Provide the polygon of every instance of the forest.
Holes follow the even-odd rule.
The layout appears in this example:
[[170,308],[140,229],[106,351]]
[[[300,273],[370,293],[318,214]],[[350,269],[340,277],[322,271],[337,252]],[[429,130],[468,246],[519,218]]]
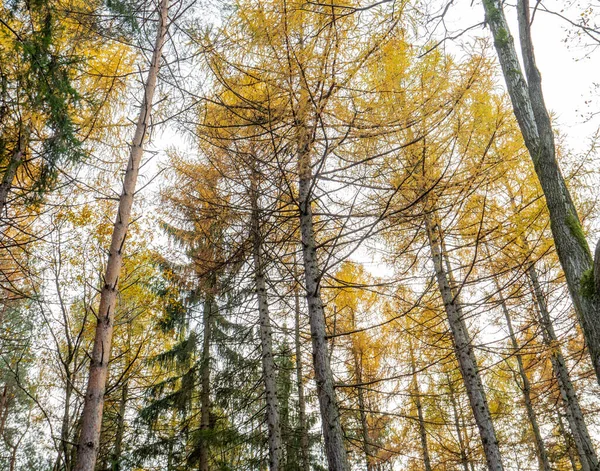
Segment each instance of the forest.
[[[0,471],[600,471],[600,92],[600,3],[595,0],[2,0],[0,7]],[[562,78],[575,64],[589,64],[576,79]]]

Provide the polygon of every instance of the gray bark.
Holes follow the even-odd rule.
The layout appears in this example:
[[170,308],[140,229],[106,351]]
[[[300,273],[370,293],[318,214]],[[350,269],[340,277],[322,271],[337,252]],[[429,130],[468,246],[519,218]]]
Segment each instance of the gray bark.
[[302,134],[306,134],[307,130],[303,129],[299,140],[298,168],[299,172],[299,200],[300,226],[302,245],[306,295],[311,333],[314,370],[321,415],[322,425],[326,454],[330,471],[349,471],[349,467],[340,418],[339,410],[328,352],[325,317],[320,290],[320,286],[322,274],[318,265],[316,244],[313,223],[311,186],[313,181],[311,163],[309,137]]
[[427,214],[425,223],[438,286],[443,302],[451,332],[456,356],[475,420],[477,424],[488,468],[491,471],[504,471],[500,451],[487,400],[479,372],[478,367],[460,303],[452,289],[449,282],[450,275],[446,273],[441,246],[441,235],[439,225],[434,219],[435,215]]
[[129,389],[128,386],[128,381],[125,381],[121,390],[121,398],[119,404],[119,409],[117,422],[117,426],[114,449],[111,466],[112,471],[121,471],[121,461],[122,449],[125,427],[125,415]]
[[262,239],[257,190],[255,181],[251,182],[253,256],[254,264],[255,285],[258,301],[262,365],[266,399],[269,452],[269,467],[271,471],[277,471],[280,467],[282,447],[282,442],[280,421],[279,404],[277,393],[276,372],[272,344],[272,328],[269,314],[264,267],[262,252]]
[[295,280],[294,292],[295,310],[295,346],[297,386],[298,392],[299,414],[299,421],[301,454],[301,469],[304,471],[310,471],[309,450],[309,443],[306,416],[306,410],[303,373],[301,345],[300,332],[300,301],[298,284]]
[[459,445],[460,450],[461,464],[464,471],[469,471],[469,462],[467,454],[466,447],[463,436],[461,428],[460,420],[454,388],[452,382],[448,374],[446,377],[449,389],[451,403],[453,412],[455,428]]
[[161,0],[159,14],[159,24],[151,62],[144,88],[144,96],[131,148],[113,231],[100,302],[93,348],[90,360],[90,370],[81,421],[81,432],[79,441],[75,471],[93,471],[96,463],[101,429],[104,400],[114,325],[114,316],[117,293],[117,286],[123,259],[123,248],[130,220],[133,201],[140,164],[144,149],[144,144],[152,110],[152,105],[162,53],[167,31],[169,0]]
[[423,409],[421,401],[421,395],[419,387],[416,365],[412,343],[409,338],[409,345],[411,365],[412,372],[413,388],[412,386],[413,391],[412,395],[417,409],[419,432],[423,456],[425,471],[432,471],[431,463],[427,438]]
[[546,449],[541,433],[536,415],[533,406],[531,395],[531,385],[526,372],[520,350],[513,327],[509,311],[497,280],[494,278],[495,283],[497,288],[501,306],[506,322],[513,351],[512,354],[516,358],[520,380],[519,387],[522,393],[526,411],[533,435],[535,448],[539,466],[541,471],[551,471],[552,469],[548,457]]
[[501,0],[483,0],[486,18],[492,32],[495,46],[516,117],[544,194],[549,212],[552,232],[559,259],[567,281],[568,288],[581,324],[597,378],[600,384],[600,323],[596,320],[600,309],[600,295],[588,297],[582,295],[580,282],[584,273],[592,267],[592,257],[575,207],[557,162],[553,133],[549,116],[544,102],[541,84],[541,75],[536,65],[530,30],[529,5],[528,0],[518,0],[518,13],[521,49],[523,54],[526,77],[524,77],[516,52],[514,42],[506,21]]
[[540,323],[542,328],[542,334],[544,342],[551,351],[551,362],[557,381],[561,397],[565,407],[566,415],[583,471],[595,471],[599,469],[597,456],[586,425],[574,387],[572,383],[567,365],[560,348],[556,334],[554,330],[545,298],[541,288],[535,267],[532,263],[528,270],[528,274],[532,287]]
[[[203,306],[203,338],[201,359],[199,372],[201,385],[200,400],[201,407],[200,428],[203,434],[201,438],[199,453],[198,471],[209,471],[209,453],[207,439],[207,435],[210,429],[210,411],[211,407],[210,398],[210,382],[211,384],[210,369],[211,362],[210,353],[210,347],[212,336],[212,322],[214,302],[212,293],[206,292]],[[215,283],[213,278],[211,278],[208,292],[212,289]]]

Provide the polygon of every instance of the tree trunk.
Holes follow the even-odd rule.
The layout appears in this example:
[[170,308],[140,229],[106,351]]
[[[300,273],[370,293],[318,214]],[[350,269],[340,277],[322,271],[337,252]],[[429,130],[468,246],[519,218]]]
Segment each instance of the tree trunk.
[[269,454],[269,467],[271,471],[277,471],[280,466],[282,447],[282,443],[276,380],[276,372],[272,344],[272,331],[268,307],[268,302],[266,288],[266,281],[262,253],[262,238],[256,181],[251,181],[252,227],[253,253],[255,281],[259,312],[260,338],[261,342],[263,377],[265,388],[267,411]]
[[577,450],[583,471],[598,471],[598,459],[585,422],[570,376],[566,362],[560,349],[557,337],[554,330],[545,298],[541,288],[535,267],[532,263],[527,271],[532,287],[543,335],[544,342],[551,352],[551,362],[557,381],[566,412],[566,416],[569,423],[575,446]]
[[5,217],[5,212],[8,199],[8,195],[12,187],[18,169],[23,161],[28,140],[27,131],[21,129],[18,141],[17,147],[13,152],[8,163],[0,184],[0,221]]
[[150,120],[152,105],[162,53],[167,31],[169,0],[161,0],[157,35],[147,79],[144,89],[144,96],[134,135],[113,231],[100,302],[93,350],[91,355],[89,376],[81,422],[81,430],[75,471],[93,471],[97,458],[106,384],[113,331],[118,279],[120,274],[123,257],[122,252],[129,223],[140,163],[143,153],[145,139]]
[[[212,337],[212,330],[214,299],[212,293],[207,293],[203,305],[203,342],[200,369],[201,393],[200,401],[201,403],[201,414],[200,427],[202,433],[199,454],[199,458],[198,471],[209,471],[209,453],[207,435],[211,429],[210,420],[210,411],[211,407],[210,400],[210,348]],[[213,289],[216,280],[211,279],[211,285],[208,289]]]
[[516,359],[521,383],[518,387],[521,389],[527,414],[533,435],[536,454],[541,471],[552,471],[546,450],[532,402],[531,395],[531,385],[526,373],[519,347],[513,327],[509,311],[496,278],[494,280],[498,293],[502,309],[507,325],[513,353]]
[[298,415],[299,424],[301,455],[301,467],[302,471],[310,471],[309,444],[306,416],[306,409],[304,389],[303,369],[302,360],[300,329],[300,299],[298,282],[294,280],[295,323],[295,354],[296,368],[299,411],[299,417]]
[[438,285],[449,323],[457,359],[475,420],[477,424],[487,464],[490,471],[504,471],[500,451],[489,408],[471,342],[463,316],[462,308],[449,283],[449,275],[445,270],[443,256],[441,252],[441,236],[439,224],[433,221],[435,215],[427,214],[425,222]]
[[459,414],[458,410],[458,406],[456,400],[455,391],[450,378],[448,374],[446,374],[446,377],[449,389],[451,403],[453,412],[455,428],[460,449],[461,463],[463,467],[464,471],[469,471],[469,462],[465,445],[462,433]]
[[552,232],[559,259],[566,277],[568,288],[580,321],[598,381],[600,384],[600,323],[596,322],[600,308],[600,293],[590,297],[582,296],[580,283],[584,273],[592,267],[593,260],[574,205],[557,162],[553,133],[549,116],[544,102],[541,85],[541,76],[535,62],[535,57],[531,38],[528,0],[518,0],[518,14],[521,48],[523,56],[527,81],[524,76],[516,53],[514,42],[507,24],[501,0],[483,0],[487,20],[493,34],[495,46],[516,117],[546,199],[549,212]]
[[409,338],[409,349],[411,364],[413,385],[412,386],[413,391],[412,396],[414,400],[417,411],[420,439],[422,448],[424,465],[425,471],[432,471],[427,438],[427,433],[425,425],[424,415],[421,400],[421,395],[419,387],[416,366],[412,342]]
[[[63,413],[61,428],[60,441],[59,447],[54,469],[60,470],[62,462],[64,461],[64,469],[69,469],[69,461],[70,457],[69,450],[69,427],[71,418],[70,405],[71,397],[73,389],[73,380],[67,372],[65,387],[65,406]],[[67,362],[66,369],[70,368],[70,362]]]
[[572,436],[569,434],[564,425],[560,411],[557,414],[560,436],[564,438],[565,444],[565,450],[568,455],[572,470],[577,471],[578,468],[576,464],[576,459],[575,455],[573,451],[572,440]]
[[113,471],[120,471],[121,469],[120,460],[121,462],[122,448],[125,425],[125,415],[128,398],[128,381],[124,381],[121,392],[121,398],[119,404],[119,409],[117,423],[117,427],[115,439],[115,443],[111,467]]
[[[333,375],[330,364],[328,352],[325,317],[320,290],[320,286],[322,274],[318,266],[317,254],[313,223],[311,187],[313,181],[310,154],[309,136],[301,136],[299,143],[298,167],[299,171],[299,204],[301,237],[302,241],[306,294],[311,332],[314,370],[321,415],[322,425],[326,454],[330,471],[349,471],[349,467],[334,384]],[[309,130],[303,130],[300,134],[307,134]]]

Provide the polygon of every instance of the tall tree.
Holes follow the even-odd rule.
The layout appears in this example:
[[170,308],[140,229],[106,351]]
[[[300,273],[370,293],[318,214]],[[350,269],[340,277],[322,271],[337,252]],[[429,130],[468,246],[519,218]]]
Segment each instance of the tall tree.
[[169,0],[161,0],[158,12],[158,27],[148,74],[143,90],[144,94],[132,144],[113,232],[100,301],[96,331],[90,365],[90,370],[81,421],[81,429],[75,471],[93,471],[97,458],[105,392],[113,333],[117,286],[123,259],[123,248],[130,220],[137,179],[147,133],[151,117],[154,93],[156,89],[158,74],[161,65],[162,53],[167,34]]
[[[544,101],[541,78],[536,62],[531,32],[531,20],[529,0],[520,0],[516,3],[519,28],[519,36],[525,71],[523,73],[505,15],[503,2],[499,0],[483,0],[486,18],[494,38],[494,43],[516,117],[545,197],[548,208],[552,233],[561,265],[564,271],[570,294],[579,316],[597,379],[600,384],[600,325],[597,321],[597,316],[600,311],[600,292],[594,281],[596,274],[600,269],[593,270],[593,259],[574,203],[559,166],[550,117]],[[585,291],[585,283],[591,285],[592,289]]]

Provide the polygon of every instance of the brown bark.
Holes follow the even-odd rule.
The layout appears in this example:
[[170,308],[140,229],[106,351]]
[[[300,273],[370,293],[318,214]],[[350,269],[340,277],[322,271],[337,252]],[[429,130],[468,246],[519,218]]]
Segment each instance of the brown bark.
[[8,195],[12,187],[18,169],[23,161],[27,145],[28,135],[27,136],[28,131],[21,129],[16,149],[12,153],[2,178],[0,185],[0,221],[5,217],[5,212],[8,199]]
[[117,286],[123,259],[123,248],[130,220],[133,201],[140,164],[143,153],[145,139],[150,121],[153,100],[162,53],[167,31],[169,0],[161,0],[159,14],[159,24],[151,62],[144,90],[144,96],[130,152],[117,214],[114,226],[101,296],[94,342],[90,363],[90,370],[81,421],[81,432],[79,441],[75,471],[93,471],[97,458],[108,369],[114,324],[114,316],[117,293]]
[[[199,455],[198,471],[209,471],[209,451],[207,437],[211,427],[210,422],[210,411],[211,407],[210,398],[210,385],[211,381],[210,374],[210,348],[212,337],[212,324],[214,301],[212,293],[207,293],[203,305],[203,340],[201,361],[200,368],[201,394],[200,400],[201,404],[201,414],[200,427],[203,435],[201,439]],[[209,290],[214,288],[215,281],[212,277]]]

